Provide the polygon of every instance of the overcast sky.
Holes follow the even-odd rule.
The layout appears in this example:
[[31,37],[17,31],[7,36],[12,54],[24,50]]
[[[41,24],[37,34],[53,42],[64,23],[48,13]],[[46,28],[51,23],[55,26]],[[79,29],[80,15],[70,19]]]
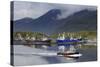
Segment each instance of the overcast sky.
[[74,13],[85,9],[92,10],[96,10],[97,7],[95,6],[88,6],[84,5],[86,6],[82,5],[76,5],[62,4],[58,4],[44,3],[31,2],[19,1],[14,1],[14,20],[16,20],[26,17],[30,17],[34,19],[38,18],[39,17],[47,12],[52,9],[61,9],[62,15],[61,15],[58,17],[59,19],[67,17],[72,14],[74,14]]

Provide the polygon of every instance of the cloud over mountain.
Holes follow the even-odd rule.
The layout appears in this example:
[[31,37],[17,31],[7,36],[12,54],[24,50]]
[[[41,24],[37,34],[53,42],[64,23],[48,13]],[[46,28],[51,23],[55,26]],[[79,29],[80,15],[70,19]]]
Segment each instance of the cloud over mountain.
[[12,20],[17,20],[25,17],[29,17],[35,19],[43,15],[49,11],[53,9],[60,9],[61,11],[61,15],[58,15],[58,19],[66,18],[67,17],[75,13],[85,9],[89,10],[93,11],[91,10],[96,10],[97,7],[95,6],[79,5],[75,5],[65,4],[60,4],[48,3],[44,3],[32,2],[18,1],[14,1],[11,3],[14,3],[14,11],[13,16],[14,14],[14,19]]

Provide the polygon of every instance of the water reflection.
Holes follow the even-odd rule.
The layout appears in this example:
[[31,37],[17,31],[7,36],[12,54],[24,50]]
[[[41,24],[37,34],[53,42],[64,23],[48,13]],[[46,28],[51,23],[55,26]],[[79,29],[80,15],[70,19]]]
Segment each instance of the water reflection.
[[[41,53],[45,52],[48,53],[53,52],[57,52],[58,50],[58,46],[50,46],[45,48],[47,49],[43,48],[36,48],[32,46],[30,47],[22,45],[18,45],[20,43],[16,42],[17,45],[12,45],[14,46],[14,65],[18,65],[16,66],[21,65],[35,65],[39,64],[37,65],[42,64],[47,64],[62,63],[67,63],[76,62],[91,61],[96,61],[97,59],[97,47],[96,46],[94,47],[87,47],[83,48],[85,47],[78,48],[77,47],[79,46],[76,46],[74,47],[78,49],[75,50],[79,52],[82,53],[82,56],[77,59],[71,58],[60,56],[45,56],[31,55],[31,54],[35,52],[36,53]],[[20,55],[16,55],[16,53],[22,53],[22,54],[25,53],[25,55],[22,55],[18,54]],[[57,45],[56,43],[55,45]],[[84,45],[83,43],[82,45]]]

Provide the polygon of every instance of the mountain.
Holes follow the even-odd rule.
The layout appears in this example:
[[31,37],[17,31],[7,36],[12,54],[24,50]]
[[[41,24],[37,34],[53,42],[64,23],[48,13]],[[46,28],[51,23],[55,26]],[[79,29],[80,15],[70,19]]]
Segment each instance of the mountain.
[[14,27],[14,32],[19,31],[32,31],[39,32],[50,33],[54,31],[57,27],[56,25],[58,24],[57,21],[58,23],[57,16],[61,14],[61,11],[58,9],[54,9],[47,12],[47,13],[34,20],[30,18],[25,18],[18,20],[14,21],[14,25],[13,23]]
[[18,20],[14,21],[13,25],[15,33],[17,31],[31,31],[30,28],[32,26],[34,19],[26,17],[27,18],[25,18]]
[[65,23],[63,25],[59,27],[57,31],[59,32],[70,31],[68,32],[79,31],[96,31],[97,29],[97,11],[81,10],[83,11],[81,11],[76,13],[72,15],[67,18],[60,20],[60,22]]
[[64,32],[67,31],[65,32],[76,31],[87,31],[85,30],[92,31],[96,31],[97,27],[97,11],[82,10],[82,11],[77,12],[72,15],[70,15],[70,16],[63,19],[58,19],[58,15],[61,15],[61,10],[59,9],[53,9],[49,11],[43,15],[36,19],[28,18],[28,17],[14,21],[13,20],[14,32],[18,32],[16,31],[20,32],[23,31],[25,32],[29,31],[34,32],[43,32],[49,34],[60,32]]
[[58,25],[57,21],[58,22],[57,18],[59,14],[60,16],[61,12],[59,9],[54,9],[47,12],[47,13],[43,15],[36,19],[33,23],[34,23],[33,26],[34,28],[32,30],[41,32],[48,33],[48,34],[54,32],[54,29],[55,31],[58,26],[56,25]]

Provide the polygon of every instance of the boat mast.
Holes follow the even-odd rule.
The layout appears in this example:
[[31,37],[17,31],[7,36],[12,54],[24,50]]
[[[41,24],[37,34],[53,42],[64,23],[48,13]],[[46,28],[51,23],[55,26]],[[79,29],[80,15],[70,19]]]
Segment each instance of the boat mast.
[[65,38],[65,32],[63,32],[62,37],[63,41]]
[[18,35],[18,40],[23,40],[23,39],[20,33]]

